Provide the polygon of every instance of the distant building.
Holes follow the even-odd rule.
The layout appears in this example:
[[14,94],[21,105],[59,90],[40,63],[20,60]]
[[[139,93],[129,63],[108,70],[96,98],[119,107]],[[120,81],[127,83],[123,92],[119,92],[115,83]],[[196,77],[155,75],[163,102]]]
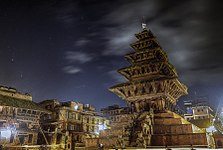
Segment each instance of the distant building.
[[187,121],[189,121],[197,126],[201,128],[207,128],[211,126],[213,122],[214,117],[213,115],[213,111],[209,105],[208,104],[206,100],[207,98],[204,97],[204,99],[200,99],[184,101],[184,105],[186,110],[186,114],[185,112],[184,117]]
[[55,147],[62,148],[72,149],[75,147],[85,147],[88,138],[97,138],[100,131],[106,129],[109,125],[109,121],[104,117],[97,112],[96,112],[94,107],[93,107],[88,104],[84,105],[80,103],[72,101],[64,102],[60,102],[57,100],[45,100],[38,104],[44,108],[50,110],[53,114],[45,115],[42,119],[41,124],[49,145],[55,145]]
[[0,86],[0,144],[7,145],[5,146],[22,145],[36,145],[37,143],[37,138],[40,131],[40,127],[39,122],[41,115],[43,115],[49,113],[48,111],[40,107],[34,102],[32,100],[32,96],[28,94],[24,94],[20,93],[14,88],[7,87],[3,86]]
[[85,132],[86,138],[98,138],[99,134],[101,131],[106,129],[109,128],[109,124],[110,124],[109,120],[106,119],[106,117],[103,117],[102,114],[99,113],[95,111],[95,108],[88,104],[86,104],[85,106],[84,104],[83,121],[83,127]]
[[111,105],[113,106],[109,106],[105,108],[103,108],[101,109],[101,113],[106,117],[112,122],[119,122],[123,119],[121,118],[126,118],[130,112],[131,111],[129,107],[119,107],[119,105]]

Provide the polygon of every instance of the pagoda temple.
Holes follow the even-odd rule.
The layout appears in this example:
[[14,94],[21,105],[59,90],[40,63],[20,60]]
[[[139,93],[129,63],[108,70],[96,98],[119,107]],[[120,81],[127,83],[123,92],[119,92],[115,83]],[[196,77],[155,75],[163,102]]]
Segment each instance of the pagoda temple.
[[[111,123],[111,130],[101,134],[101,142],[108,146],[111,145],[119,145],[121,147],[142,147],[157,146],[196,145],[205,146],[210,145],[205,132],[194,125],[190,123],[174,112],[177,101],[180,97],[187,94],[187,87],[179,81],[177,73],[173,65],[171,65],[165,52],[158,42],[153,33],[144,26],[142,31],[134,36],[138,39],[138,40],[130,45],[135,51],[124,56],[132,65],[118,70],[119,73],[125,77],[128,81],[114,86],[108,89],[129,103],[130,111],[127,119],[122,118],[119,124],[118,122]],[[104,139],[106,136],[110,141]],[[115,131],[116,128],[119,131]]]
[[133,111],[140,112],[147,111],[152,108],[154,112],[166,111],[168,110],[173,111],[176,105],[177,99],[183,95],[187,94],[187,87],[178,80],[178,76],[174,67],[174,66],[169,63],[166,53],[163,50],[156,39],[156,38],[151,31],[145,28],[143,31],[135,35],[138,40],[130,45],[135,51],[135,52],[125,55],[125,58],[133,64],[117,71],[130,81],[111,87],[110,90],[125,100],[130,104]]

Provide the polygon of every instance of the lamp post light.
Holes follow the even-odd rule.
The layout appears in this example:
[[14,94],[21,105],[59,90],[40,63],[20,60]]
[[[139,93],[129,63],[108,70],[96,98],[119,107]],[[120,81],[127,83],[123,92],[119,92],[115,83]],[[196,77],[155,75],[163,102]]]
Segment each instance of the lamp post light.
[[14,135],[15,135],[16,130],[15,126],[8,126],[8,127],[0,129],[0,141],[4,141],[2,142],[4,143],[0,144],[0,150],[3,150],[4,146],[8,143],[6,142],[11,140],[11,136]]

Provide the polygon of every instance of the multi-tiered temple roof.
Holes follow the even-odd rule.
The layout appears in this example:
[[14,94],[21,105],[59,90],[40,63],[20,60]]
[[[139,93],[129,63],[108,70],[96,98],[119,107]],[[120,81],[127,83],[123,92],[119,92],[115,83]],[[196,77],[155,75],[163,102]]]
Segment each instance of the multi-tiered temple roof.
[[[153,105],[153,109],[157,109],[157,107],[162,107],[158,109],[169,109],[176,104],[177,99],[183,95],[187,94],[187,90],[186,86],[179,82],[177,74],[175,68],[169,62],[166,54],[162,48],[159,44],[154,35],[150,30],[143,29],[143,31],[135,35],[138,40],[130,45],[135,50],[132,53],[125,55],[125,58],[131,62],[130,66],[118,70],[119,73],[125,77],[128,81],[124,83],[111,87],[110,90],[121,97],[126,100],[130,103],[134,103],[144,108],[140,108],[143,109],[146,107],[150,107]],[[156,102],[154,102],[158,100],[163,100],[163,104],[159,104]]]

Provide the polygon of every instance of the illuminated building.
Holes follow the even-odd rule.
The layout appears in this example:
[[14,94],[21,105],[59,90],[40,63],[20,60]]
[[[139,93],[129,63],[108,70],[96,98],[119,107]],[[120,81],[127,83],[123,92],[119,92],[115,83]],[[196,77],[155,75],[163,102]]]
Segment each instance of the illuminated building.
[[103,116],[94,110],[96,109],[88,104],[87,104],[85,105],[84,106],[84,117],[83,115],[84,119],[83,122],[85,134],[86,136],[86,138],[98,138],[100,131],[104,130],[108,128],[109,128],[109,122],[105,117],[101,117]]
[[194,124],[200,128],[207,128],[212,125],[214,117],[213,115],[213,111],[209,105],[208,104],[205,97],[202,100],[200,96],[199,101],[198,99],[194,100],[190,100],[184,101],[184,104],[186,111],[185,115],[184,113],[184,118],[188,121]]
[[0,144],[3,144],[4,146],[23,145],[36,145],[37,143],[38,134],[40,131],[40,127],[39,122],[41,115],[43,115],[49,113],[49,112],[44,109],[40,107],[34,102],[32,100],[32,96],[28,94],[24,94],[20,93],[14,88],[0,86]]
[[207,146],[208,143],[205,132],[201,130],[197,127],[185,120],[180,116],[173,112],[175,109],[176,103],[179,98],[187,93],[187,87],[178,80],[178,76],[174,66],[170,64],[166,54],[151,31],[146,29],[144,24],[143,31],[135,35],[138,40],[130,45],[135,51],[129,54],[125,55],[125,58],[131,62],[130,66],[118,70],[119,73],[129,81],[112,87],[109,89],[127,102],[131,111],[127,118],[114,126],[111,125],[111,130],[107,130],[101,133],[100,140],[105,146],[110,147],[114,146],[119,147],[127,146],[134,147],[165,146],[166,145],[172,146],[181,145],[198,145]]
[[214,117],[213,114],[213,110],[208,106],[196,106],[191,108],[191,113],[189,114],[184,114],[184,118],[189,121],[198,126],[202,128],[202,127],[196,124],[196,121],[201,120],[203,121],[206,120],[211,123],[212,122]]
[[45,115],[42,119],[41,124],[47,139],[48,144],[54,145],[58,148],[63,149],[72,149],[75,147],[85,147],[85,145],[89,145],[88,141],[93,138],[97,138],[101,130],[105,129],[109,126],[109,122],[97,112],[96,112],[94,107],[93,107],[88,104],[84,105],[80,103],[72,101],[64,102],[60,102],[57,100],[44,100],[39,105],[53,113],[49,115]]

